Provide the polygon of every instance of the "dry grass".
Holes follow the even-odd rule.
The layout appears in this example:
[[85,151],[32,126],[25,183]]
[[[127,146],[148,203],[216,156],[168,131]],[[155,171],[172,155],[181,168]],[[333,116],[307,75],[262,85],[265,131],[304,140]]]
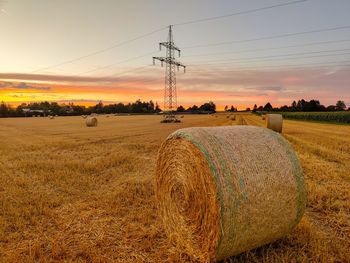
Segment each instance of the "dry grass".
[[[189,261],[189,256],[172,247],[165,236],[155,207],[154,180],[155,165],[158,148],[167,135],[179,128],[194,126],[207,126],[237,124],[218,113],[215,118],[208,116],[187,116],[183,123],[159,124],[160,116],[126,116],[100,119],[99,127],[88,129],[82,117],[57,117],[53,120],[46,118],[0,119],[0,261],[13,262],[50,262],[54,261],[79,262],[144,262]],[[270,245],[243,254],[229,261],[238,262],[350,262],[350,256],[350,126],[284,121],[283,135],[291,142],[298,154],[305,172],[309,198],[306,214],[298,227],[287,237]],[[264,123],[259,117],[246,114],[241,116],[247,124],[260,125]]]

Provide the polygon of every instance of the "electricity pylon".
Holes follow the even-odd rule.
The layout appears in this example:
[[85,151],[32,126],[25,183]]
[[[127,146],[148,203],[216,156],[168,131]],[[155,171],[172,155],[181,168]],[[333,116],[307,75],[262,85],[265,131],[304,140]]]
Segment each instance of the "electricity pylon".
[[175,111],[177,110],[177,102],[176,79],[176,72],[175,68],[180,69],[178,68],[183,67],[185,73],[186,66],[179,62],[175,60],[174,55],[176,50],[180,58],[180,48],[176,47],[173,41],[172,27],[170,24],[169,29],[168,38],[167,42],[163,42],[159,43],[159,47],[161,51],[162,46],[166,48],[166,57],[153,57],[153,64],[155,64],[155,60],[160,60],[162,67],[164,62],[166,64],[165,77],[164,107],[163,111],[164,113],[164,120],[161,122],[179,122],[175,115]]

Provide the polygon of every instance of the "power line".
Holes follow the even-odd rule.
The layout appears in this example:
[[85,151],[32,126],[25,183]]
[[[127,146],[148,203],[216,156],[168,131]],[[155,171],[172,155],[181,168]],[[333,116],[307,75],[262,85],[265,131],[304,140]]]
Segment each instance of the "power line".
[[205,18],[194,20],[192,20],[180,23],[173,24],[173,26],[179,26],[191,24],[198,23],[215,20],[221,19],[238,15],[253,13],[266,10],[290,5],[297,4],[308,1],[309,0],[299,0],[295,1],[292,1],[284,3],[268,6],[263,7],[249,10],[236,12],[224,15]]
[[[148,36],[163,30],[168,27],[162,27],[162,28],[155,30],[132,39],[117,43],[109,47],[99,50],[93,52],[73,59],[68,60],[49,66],[37,69],[29,73],[35,73],[41,71],[50,69],[58,67],[63,65],[72,63],[93,56],[100,54],[118,47],[123,45],[137,40]],[[189,21],[188,22],[173,24],[177,26],[181,25],[190,24],[206,21],[214,20],[232,16],[245,14],[252,13],[269,9],[279,7],[295,4],[308,1],[310,0],[296,0],[298,1],[293,1],[285,3],[273,5],[255,9],[238,12],[233,13],[225,15],[207,18]],[[82,73],[83,74],[89,73],[91,71]],[[92,72],[96,70],[92,70]],[[110,66],[105,66],[108,67]]]
[[192,73],[201,72],[205,73],[216,72],[233,72],[239,70],[246,70],[248,69],[253,70],[257,70],[261,68],[277,68],[279,69],[284,68],[282,69],[289,68],[300,68],[303,66],[311,66],[320,65],[319,67],[340,66],[350,66],[350,60],[345,60],[347,61],[338,61],[318,62],[314,63],[294,64],[288,64],[270,65],[254,66],[254,67],[242,65],[244,66],[242,67],[238,65],[239,67],[232,69],[227,69],[221,70],[216,68],[215,70],[190,70],[187,72]]
[[332,31],[349,29],[350,27],[350,26],[338,26],[340,27],[336,27],[321,29],[306,31],[291,33],[278,35],[268,36],[258,38],[254,38],[241,40],[237,40],[222,42],[207,44],[191,46],[183,47],[183,49],[188,49],[204,47],[215,46],[225,45],[229,44],[238,43],[252,42],[256,41],[272,39],[288,37],[299,35],[311,34],[314,33]]
[[350,39],[344,39],[342,40],[335,40],[318,42],[314,42],[303,44],[294,45],[282,46],[266,48],[255,49],[251,49],[238,51],[210,53],[195,54],[191,55],[187,55],[183,56],[184,58],[191,57],[197,57],[214,55],[229,54],[236,54],[253,52],[260,51],[272,50],[281,49],[291,48],[298,47],[302,47],[318,45],[326,44],[339,43],[346,42],[350,42]]
[[95,55],[100,54],[113,49],[120,46],[127,44],[146,37],[150,35],[154,34],[161,31],[165,29],[167,27],[163,27],[145,34],[141,35],[131,39],[121,42],[115,44],[106,48],[99,50],[93,52],[76,58],[70,60],[64,61],[60,63],[46,67],[45,67],[35,70],[29,73],[36,73],[36,72],[50,69],[75,62]]
[[[247,61],[245,60],[241,60],[226,62],[216,63],[198,64],[191,64],[189,65],[196,66],[210,65],[223,64],[229,64],[233,62],[245,62],[249,63],[253,62],[270,61],[274,61],[285,60],[285,58],[279,58],[275,59],[271,58],[272,59],[266,58],[268,59],[256,60],[251,60]],[[330,54],[319,55],[309,56],[305,56],[288,58],[289,60],[298,59],[313,58],[324,57],[333,56],[346,55],[350,55],[350,52],[346,52],[348,53]]]
[[[243,59],[245,60],[243,61],[254,59],[252,60],[269,58],[280,57],[299,56],[312,54],[325,53],[333,52],[348,51],[350,50],[350,48],[348,48],[346,49],[327,50],[325,50],[309,52],[294,53],[278,55],[271,55],[267,56],[253,57],[237,59],[226,59],[212,60],[196,61],[199,62],[213,62],[230,61],[239,61]],[[195,61],[194,63],[196,63]]]
[[112,80],[114,81],[116,80],[115,77],[119,77],[124,75],[128,73],[137,71],[151,66],[152,65],[147,65],[139,67],[129,70],[125,71],[118,73],[117,73],[103,77],[101,77],[101,80],[104,81]]
[[152,55],[157,53],[160,51],[152,51],[154,52],[150,52],[144,55],[142,55],[131,58],[121,61],[107,65],[103,66],[90,70],[80,73],[79,74],[79,75],[83,75],[89,73],[104,69],[120,64],[134,60],[145,57],[149,57],[147,56]]

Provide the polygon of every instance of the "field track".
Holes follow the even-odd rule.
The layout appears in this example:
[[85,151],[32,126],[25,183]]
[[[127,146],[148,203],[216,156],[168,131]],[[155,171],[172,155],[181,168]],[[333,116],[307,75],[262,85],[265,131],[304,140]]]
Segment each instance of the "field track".
[[[189,260],[188,256],[174,249],[167,241],[158,218],[153,186],[156,157],[161,142],[174,130],[185,127],[245,124],[263,126],[264,122],[261,117],[249,114],[237,114],[235,122],[226,117],[230,114],[200,115],[186,115],[179,124],[160,124],[160,116],[98,116],[98,127],[85,127],[85,120],[80,117],[32,118],[0,119],[0,262],[46,262],[50,261],[99,262],[156,262]],[[308,204],[306,214],[299,225],[288,237],[266,246],[233,258],[231,262],[350,262],[350,126],[313,123],[285,120],[282,135],[293,145],[302,163],[308,188]]]

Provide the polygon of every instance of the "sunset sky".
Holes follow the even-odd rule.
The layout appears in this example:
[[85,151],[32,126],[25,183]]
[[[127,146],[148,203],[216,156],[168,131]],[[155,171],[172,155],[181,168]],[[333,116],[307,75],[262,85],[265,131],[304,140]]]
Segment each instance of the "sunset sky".
[[262,105],[269,101],[274,106],[288,104],[297,99],[318,99],[325,105],[333,104],[340,99],[350,106],[350,0],[307,0],[303,1],[283,0],[180,0],[176,1],[162,0],[74,0],[0,0],[0,100],[15,105],[22,102],[46,101],[72,102],[79,104],[90,104],[101,100],[106,103],[131,102],[139,99],[156,101],[163,106],[164,70],[159,64],[152,66],[152,56],[165,56],[164,50],[159,51],[158,43],[166,41],[168,26],[172,23],[175,43],[183,51],[179,60],[187,66],[187,72],[178,71],[177,75],[178,105],[190,106],[213,100],[221,109],[226,105],[234,105],[242,109],[255,104]]

